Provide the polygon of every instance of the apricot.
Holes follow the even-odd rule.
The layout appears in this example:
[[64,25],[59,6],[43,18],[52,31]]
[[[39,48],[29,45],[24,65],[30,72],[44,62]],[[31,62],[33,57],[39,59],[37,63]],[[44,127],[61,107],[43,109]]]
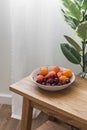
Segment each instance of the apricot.
[[57,66],[54,66],[52,69],[52,71],[56,72],[57,74],[60,70],[61,69]]
[[69,69],[67,69],[63,71],[63,75],[69,78],[73,77],[72,76],[72,71]]
[[68,78],[65,76],[63,75],[59,77],[59,80],[65,82]]
[[40,73],[38,73],[44,76],[48,74],[48,68],[44,67],[43,66],[40,70]]

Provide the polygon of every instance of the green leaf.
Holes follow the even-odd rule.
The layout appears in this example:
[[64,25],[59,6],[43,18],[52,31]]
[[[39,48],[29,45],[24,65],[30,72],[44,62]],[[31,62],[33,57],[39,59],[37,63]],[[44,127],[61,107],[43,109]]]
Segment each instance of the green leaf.
[[77,29],[75,28],[79,25],[80,21],[76,19],[71,17],[62,9],[61,9],[63,13],[65,20],[73,29]]
[[80,9],[84,0],[74,0],[75,3]]
[[81,72],[77,75],[80,76],[81,78],[85,78],[86,74],[86,72]]
[[87,0],[83,0],[82,7],[82,8],[84,11],[87,10]]
[[72,47],[65,43],[62,43],[61,45],[61,49],[66,58],[71,62],[75,64],[80,64],[81,60],[81,57],[79,53]]
[[64,36],[69,43],[79,52],[81,51],[81,47],[79,46],[77,42],[74,41],[71,37],[64,35]]
[[83,23],[79,24],[76,30],[77,34],[83,41],[87,40],[87,21],[84,21],[86,22],[81,22]]
[[82,18],[81,10],[77,7],[79,6],[75,6],[77,5],[73,2],[69,0],[62,0],[63,2],[63,4],[66,9],[67,14],[72,17],[78,20],[81,20]]

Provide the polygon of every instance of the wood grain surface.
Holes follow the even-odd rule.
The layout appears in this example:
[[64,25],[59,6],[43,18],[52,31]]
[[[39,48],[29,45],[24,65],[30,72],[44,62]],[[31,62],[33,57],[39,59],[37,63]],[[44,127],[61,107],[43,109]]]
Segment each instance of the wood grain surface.
[[22,80],[10,86],[10,90],[21,95],[29,100],[31,100],[33,105],[36,104],[37,107],[41,108],[41,110],[45,112],[46,111],[50,114],[51,114],[67,123],[77,127],[83,130],[86,130],[87,128],[87,79],[83,79],[78,77],[76,77],[75,82],[67,88],[63,90],[55,92],[51,92],[47,91],[41,89],[33,83],[30,79],[30,77],[27,77]]

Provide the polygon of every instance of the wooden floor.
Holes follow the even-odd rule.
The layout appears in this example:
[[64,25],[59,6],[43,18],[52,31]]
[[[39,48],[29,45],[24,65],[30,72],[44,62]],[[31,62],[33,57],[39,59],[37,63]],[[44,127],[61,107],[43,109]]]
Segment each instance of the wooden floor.
[[[20,121],[15,119],[12,119],[11,116],[11,106],[9,105],[0,105],[0,130],[20,130]],[[33,120],[32,126],[32,130],[36,130],[36,127],[37,129],[40,125],[46,121],[48,117],[46,117],[48,116],[43,113],[42,113],[36,118],[38,119]]]
[[[0,105],[0,130],[20,130],[20,120],[15,119],[11,118],[11,105]],[[46,114],[42,113],[34,120],[33,119],[32,126],[32,130],[35,130],[40,126],[46,121],[48,120],[48,116]],[[56,123],[58,123],[63,126],[68,128],[68,127],[71,129],[69,130],[73,129],[69,126],[66,126],[67,125],[59,121]],[[78,130],[74,128],[73,130]]]

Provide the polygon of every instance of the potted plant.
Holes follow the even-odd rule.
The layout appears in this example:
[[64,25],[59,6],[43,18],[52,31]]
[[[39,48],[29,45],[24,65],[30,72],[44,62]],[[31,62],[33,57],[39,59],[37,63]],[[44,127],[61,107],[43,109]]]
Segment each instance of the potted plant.
[[87,0],[62,0],[62,5],[63,5],[62,9],[61,9],[66,22],[69,24],[72,29],[74,29],[76,34],[79,38],[79,43],[78,43],[72,38],[70,36],[64,35],[65,38],[68,43],[61,43],[60,46],[61,44],[61,49],[65,57],[71,62],[78,65],[79,64],[81,66],[82,70],[83,71],[79,73],[79,76],[84,78],[86,76],[87,72],[87,54],[86,50],[87,42]]

